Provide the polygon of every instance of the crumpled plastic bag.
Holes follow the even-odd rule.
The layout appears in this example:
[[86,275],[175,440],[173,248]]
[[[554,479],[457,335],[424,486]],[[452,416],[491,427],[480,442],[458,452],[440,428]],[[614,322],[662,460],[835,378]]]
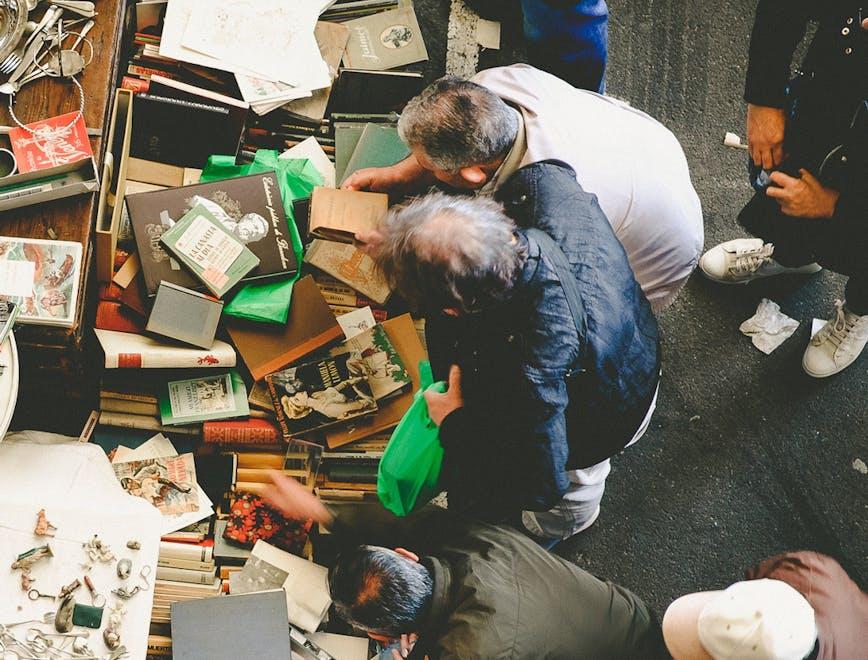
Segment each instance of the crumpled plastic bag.
[[770,354],[792,335],[799,326],[799,322],[787,316],[780,311],[779,305],[768,299],[763,298],[760,302],[754,315],[742,323],[739,329],[745,335],[750,337],[754,345],[765,354]]
[[296,227],[293,212],[293,201],[309,197],[314,187],[323,184],[322,176],[308,159],[278,159],[278,151],[257,150],[253,164],[235,165],[234,157],[217,155],[211,156],[200,178],[201,183],[272,171],[276,173],[286,216],[288,233],[299,267],[298,273],[294,277],[279,281],[245,285],[224,308],[225,314],[239,318],[265,323],[286,324],[294,282],[300,277],[303,254],[302,240]]

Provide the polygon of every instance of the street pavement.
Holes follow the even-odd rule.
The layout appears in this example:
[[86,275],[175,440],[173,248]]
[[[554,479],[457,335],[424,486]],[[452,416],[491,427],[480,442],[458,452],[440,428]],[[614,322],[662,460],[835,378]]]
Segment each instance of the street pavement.
[[[771,555],[788,550],[812,549],[834,556],[863,588],[868,588],[868,475],[856,469],[868,459],[868,354],[840,375],[824,380],[810,379],[799,366],[813,317],[828,317],[835,299],[843,296],[843,278],[825,271],[817,276],[722,287],[695,274],[674,306],[660,316],[665,364],[660,399],[650,430],[640,442],[614,461],[600,518],[590,530],[559,545],[555,551],[594,573],[630,587],[661,612],[672,599],[690,590],[720,588],[740,578],[747,567]],[[676,134],[685,149],[704,211],[707,248],[743,234],[734,218],[751,193],[745,177],[745,153],[721,146],[726,130],[744,135],[743,81],[755,0],[709,3],[698,0],[610,0],[610,52],[607,91],[658,118]],[[737,330],[767,296],[801,324],[795,335],[767,357]],[[416,0],[431,55],[427,73],[442,71],[448,1]],[[482,53],[481,68],[523,59],[519,24],[514,21],[504,23],[504,49]]]

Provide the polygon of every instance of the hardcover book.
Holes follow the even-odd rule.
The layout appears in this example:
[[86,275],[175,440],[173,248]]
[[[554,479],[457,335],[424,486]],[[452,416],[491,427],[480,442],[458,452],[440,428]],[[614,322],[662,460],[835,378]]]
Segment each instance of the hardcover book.
[[146,326],[149,331],[206,349],[212,346],[223,307],[223,303],[215,298],[166,282],[161,282]]
[[330,351],[331,356],[347,355],[356,369],[363,372],[367,376],[374,398],[379,401],[396,393],[409,386],[411,380],[401,358],[392,344],[382,325],[378,324],[344,342]]
[[261,380],[268,374],[274,372],[343,337],[340,327],[312,278],[307,276],[294,283],[288,318],[286,325],[254,323],[236,319],[227,319],[227,328],[230,336],[254,380]]
[[403,7],[398,9],[378,13],[343,23],[351,30],[343,60],[345,67],[358,69],[385,70],[427,60],[428,55],[413,7]]
[[224,341],[216,340],[210,349],[193,348],[168,344],[142,335],[97,329],[95,332],[105,354],[105,369],[130,368],[143,368],[147,369],[160,368],[182,369],[191,368],[222,368],[236,366],[236,355],[234,349]]
[[232,370],[226,374],[204,376],[197,378],[168,382],[165,390],[161,395],[159,404],[161,420],[164,425],[179,425],[214,420],[246,416],[249,412],[246,389],[242,378],[236,371]]
[[338,78],[333,85],[326,114],[344,113],[384,114],[401,110],[409,100],[420,93],[425,86],[425,82],[421,73],[400,71],[378,71],[366,69],[348,69],[341,70]]
[[203,288],[200,282],[165,251],[160,241],[161,237],[197,204],[201,204],[218,220],[222,226],[259,258],[260,264],[245,277],[245,281],[286,277],[295,274],[298,266],[289,239],[285,213],[275,174],[267,172],[258,174],[219,181],[128,195],[126,201],[140,257],[148,295],[153,297],[161,280],[192,289]]
[[410,154],[410,150],[401,139],[396,126],[368,123],[364,128],[346,165],[343,172],[343,180],[360,169],[385,167],[393,165],[407,158]]
[[95,328],[131,333],[142,334],[145,330],[144,319],[138,314],[118,302],[103,300],[98,303],[94,325]]
[[310,237],[349,243],[353,243],[356,232],[373,230],[388,210],[388,194],[316,187],[312,193],[308,233]]
[[288,439],[316,430],[374,413],[377,408],[364,368],[351,360],[349,354],[303,363],[265,377],[275,405],[275,409],[284,437]]
[[0,299],[16,303],[20,308],[17,323],[68,327],[73,324],[77,305],[79,276],[82,262],[82,244],[75,242],[58,241],[0,236]]
[[190,212],[185,215],[170,229],[161,236],[161,243],[180,261],[193,272],[212,293],[219,298],[228,292],[259,264],[259,258],[231,233],[216,216],[211,213],[203,204],[197,203]]
[[30,130],[18,127],[12,128],[9,133],[12,150],[16,158],[19,172],[24,173],[47,169],[92,157],[92,151],[83,116],[78,111],[38,121],[27,125]]
[[379,274],[371,257],[353,245],[316,239],[312,242],[305,256],[305,261],[335,278],[352,287],[378,304],[384,304],[391,294],[391,290]]
[[208,421],[203,424],[202,435],[202,441],[206,444],[272,444],[281,442],[282,438],[281,429],[275,424],[265,419],[250,419],[248,420],[226,421]]

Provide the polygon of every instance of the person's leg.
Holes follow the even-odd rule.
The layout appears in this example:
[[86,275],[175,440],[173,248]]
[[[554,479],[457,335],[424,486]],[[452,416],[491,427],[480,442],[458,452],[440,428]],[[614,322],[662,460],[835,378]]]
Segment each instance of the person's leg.
[[585,469],[568,471],[570,486],[560,502],[550,510],[542,512],[522,511],[521,521],[523,526],[537,542],[546,547],[550,547],[559,541],[565,539],[590,527],[599,515],[601,502],[605,489],[605,481],[611,469],[609,459]]
[[605,74],[608,40],[608,10],[605,0],[522,0],[525,36],[529,44],[530,64],[555,75],[579,88],[601,93],[605,91]]

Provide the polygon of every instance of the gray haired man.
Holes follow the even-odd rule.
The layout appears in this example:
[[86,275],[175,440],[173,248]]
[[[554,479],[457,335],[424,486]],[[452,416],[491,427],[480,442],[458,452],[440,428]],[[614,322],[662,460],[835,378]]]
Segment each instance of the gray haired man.
[[406,105],[399,123],[399,132],[412,151],[412,156],[392,167],[359,170],[344,181],[344,188],[373,190],[401,194],[419,192],[439,181],[452,187],[490,193],[500,189],[515,171],[528,164],[555,159],[569,164],[583,188],[594,194],[625,249],[634,274],[656,312],[672,303],[696,265],[703,245],[702,208],[690,180],[687,163],[676,137],[655,119],[611,98],[575,88],[554,76],[522,64],[482,71],[469,82],[447,77],[434,83]]
[[428,347],[436,376],[450,378],[447,393],[427,395],[430,416],[438,425],[445,452],[442,476],[450,507],[493,522],[520,520],[525,528],[547,546],[583,530],[597,519],[611,457],[642,435],[654,410],[660,366],[656,320],[632,273],[625,254],[593,196],[581,190],[573,171],[560,162],[543,162],[520,169],[497,191],[497,198],[430,195],[389,214],[380,226],[382,237],[374,257],[389,283],[414,307],[426,314]]

